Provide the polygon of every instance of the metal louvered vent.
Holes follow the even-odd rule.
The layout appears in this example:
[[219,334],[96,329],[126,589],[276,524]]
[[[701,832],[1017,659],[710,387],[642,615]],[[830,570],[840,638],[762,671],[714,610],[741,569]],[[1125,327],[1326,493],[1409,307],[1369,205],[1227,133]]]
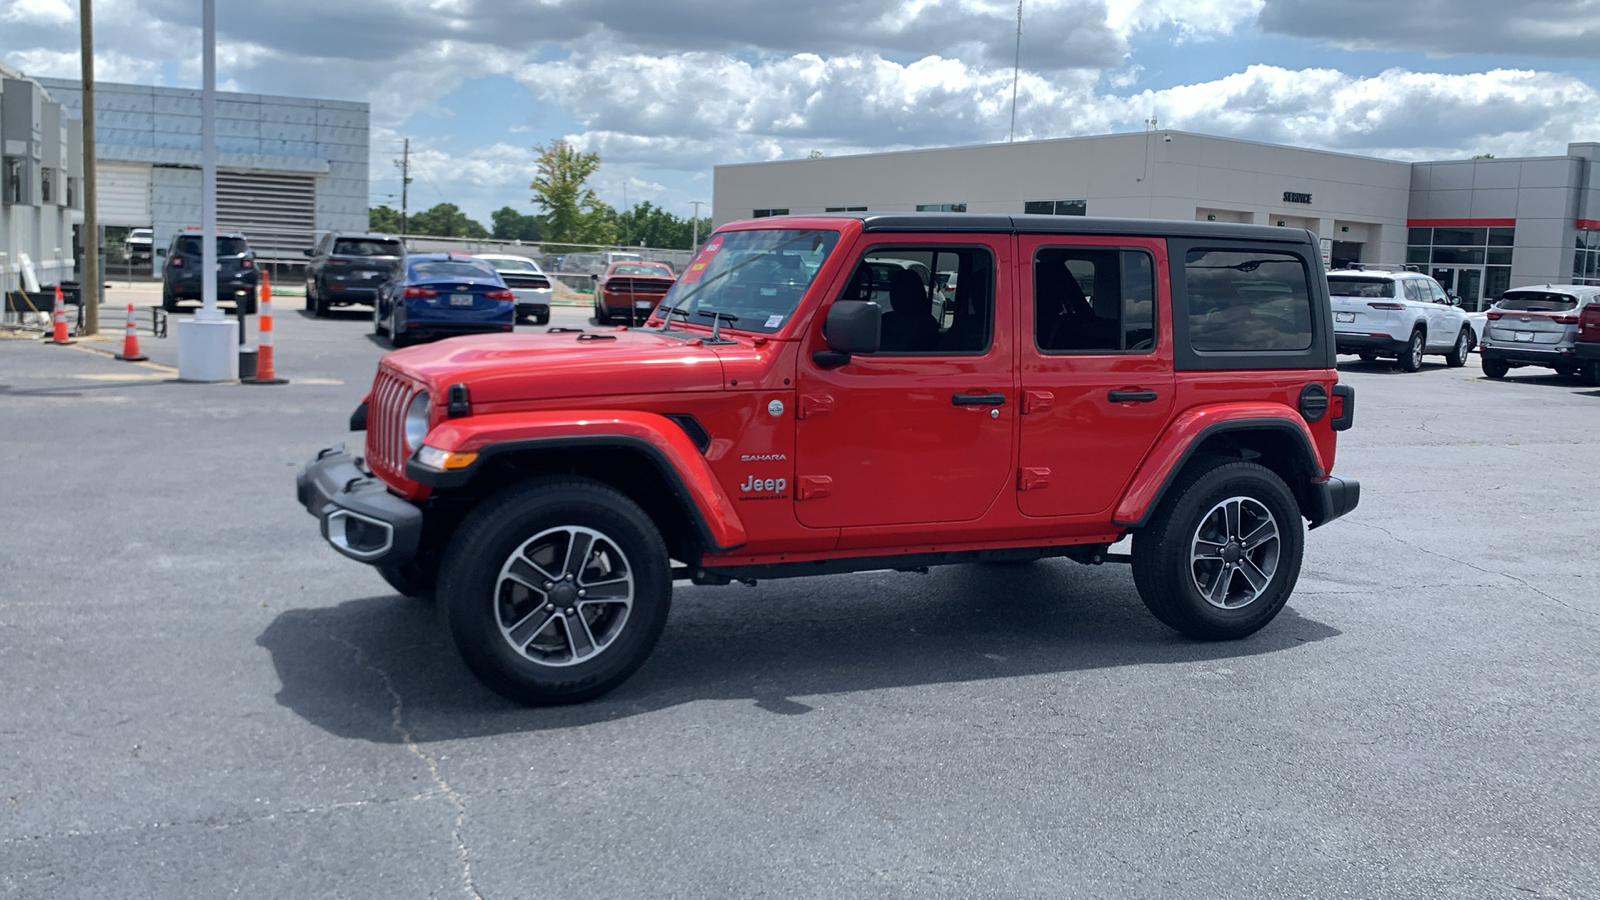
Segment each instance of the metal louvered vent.
[[304,262],[302,250],[311,246],[314,240],[316,195],[315,178],[311,175],[217,172],[217,221],[221,230],[243,232],[259,260]]

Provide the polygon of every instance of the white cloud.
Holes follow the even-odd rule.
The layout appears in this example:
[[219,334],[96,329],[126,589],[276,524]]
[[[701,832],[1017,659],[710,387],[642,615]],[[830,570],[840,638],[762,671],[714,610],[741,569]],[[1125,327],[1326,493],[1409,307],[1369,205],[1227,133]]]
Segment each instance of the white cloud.
[[14,0],[0,6],[0,22],[45,26],[58,26],[77,22],[77,11],[65,0]]

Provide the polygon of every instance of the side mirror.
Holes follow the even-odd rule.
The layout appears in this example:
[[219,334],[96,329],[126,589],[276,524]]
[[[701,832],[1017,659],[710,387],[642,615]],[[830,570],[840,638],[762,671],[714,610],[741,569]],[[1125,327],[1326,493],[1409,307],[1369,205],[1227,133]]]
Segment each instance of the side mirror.
[[303,250],[303,256],[310,257],[314,256],[314,251],[311,247]]
[[853,354],[868,354],[879,350],[881,339],[881,310],[878,305],[869,301],[840,300],[831,305],[822,332],[830,350],[813,353],[814,362],[824,368],[834,368],[846,364]]
[[1453,306],[1460,306],[1462,301],[1460,297],[1452,294],[1447,295],[1447,302]]

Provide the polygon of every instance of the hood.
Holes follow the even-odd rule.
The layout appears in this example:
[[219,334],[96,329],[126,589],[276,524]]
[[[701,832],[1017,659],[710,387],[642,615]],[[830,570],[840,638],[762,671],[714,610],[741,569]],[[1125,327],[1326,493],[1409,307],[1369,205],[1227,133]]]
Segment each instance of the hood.
[[492,403],[609,395],[721,390],[723,382],[723,366],[714,351],[696,343],[639,329],[577,333],[530,333],[460,337],[393,351],[384,358],[384,364],[421,379],[441,392],[457,381],[467,383],[473,403]]

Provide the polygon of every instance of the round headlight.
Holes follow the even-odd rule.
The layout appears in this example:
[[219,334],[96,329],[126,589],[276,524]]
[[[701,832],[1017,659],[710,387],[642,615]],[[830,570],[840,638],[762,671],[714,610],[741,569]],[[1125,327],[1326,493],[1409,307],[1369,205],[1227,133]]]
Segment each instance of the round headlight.
[[430,407],[430,397],[427,391],[420,391],[415,396],[407,408],[404,421],[404,437],[408,448],[414,450],[420,447],[428,432]]

